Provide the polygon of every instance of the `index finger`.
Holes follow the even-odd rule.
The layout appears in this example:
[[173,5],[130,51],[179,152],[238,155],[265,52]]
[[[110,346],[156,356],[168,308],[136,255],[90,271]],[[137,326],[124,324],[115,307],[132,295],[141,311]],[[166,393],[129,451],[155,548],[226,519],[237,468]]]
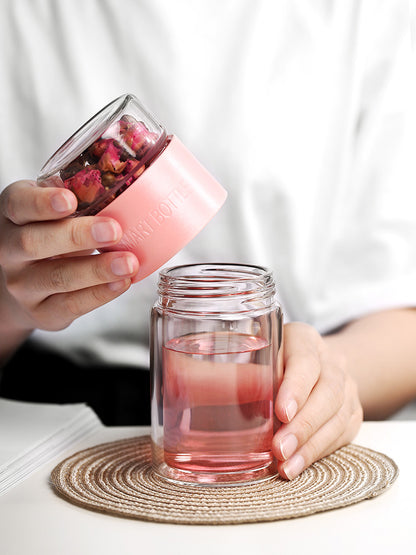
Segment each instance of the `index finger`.
[[74,194],[68,189],[57,187],[39,187],[35,181],[29,180],[20,180],[9,185],[0,196],[0,212],[6,218],[16,225],[23,225],[32,222],[52,220],[60,219],[69,215],[74,212],[77,207],[77,200]]
[[317,343],[321,339],[318,333],[308,325],[300,323],[293,323],[285,325],[284,340],[284,376],[276,397],[275,410],[276,415],[281,422],[286,423],[291,421],[304,405],[319,378],[321,370],[320,354]]

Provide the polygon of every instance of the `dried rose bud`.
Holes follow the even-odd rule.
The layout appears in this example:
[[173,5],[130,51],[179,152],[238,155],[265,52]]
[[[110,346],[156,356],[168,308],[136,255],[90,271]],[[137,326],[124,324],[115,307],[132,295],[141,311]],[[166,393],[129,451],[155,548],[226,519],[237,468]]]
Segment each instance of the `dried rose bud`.
[[118,125],[118,131],[121,137],[130,127],[135,127],[139,123],[137,119],[132,116],[125,113],[117,123]]
[[113,142],[110,142],[101,157],[98,163],[98,167],[102,172],[106,172],[110,171],[117,174],[122,172],[125,167],[126,162],[120,160],[120,150],[115,146]]
[[134,123],[128,123],[125,130],[122,134],[123,141],[135,152],[146,142],[147,136],[149,132],[142,122],[138,122]]
[[97,139],[89,148],[90,153],[98,159],[102,156],[109,146],[109,145],[113,144],[113,139]]
[[101,194],[105,191],[105,190],[101,182],[101,176],[100,171],[92,166],[87,166],[72,177],[64,181],[65,187],[71,190],[77,197],[80,203],[91,203]]

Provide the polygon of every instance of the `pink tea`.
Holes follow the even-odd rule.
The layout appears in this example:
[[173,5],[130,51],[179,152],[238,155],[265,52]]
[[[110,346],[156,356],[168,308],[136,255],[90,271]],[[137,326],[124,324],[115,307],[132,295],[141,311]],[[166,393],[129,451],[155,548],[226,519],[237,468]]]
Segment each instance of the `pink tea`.
[[166,464],[179,470],[199,472],[241,472],[267,467],[272,461],[271,446],[273,431],[273,373],[272,346],[265,340],[256,336],[230,332],[206,332],[186,335],[169,340],[163,348],[163,402],[164,458]]

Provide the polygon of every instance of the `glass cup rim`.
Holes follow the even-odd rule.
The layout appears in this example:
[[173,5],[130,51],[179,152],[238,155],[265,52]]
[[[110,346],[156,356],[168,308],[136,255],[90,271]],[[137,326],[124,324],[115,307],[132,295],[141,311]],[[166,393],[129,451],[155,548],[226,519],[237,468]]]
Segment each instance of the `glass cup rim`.
[[[138,102],[135,96],[130,94],[124,94],[113,100],[96,113],[78,128],[49,158],[41,168],[38,179],[45,179],[53,175],[62,168],[78,156],[96,140],[101,136],[108,127],[116,120],[118,116],[125,108],[129,102],[133,100]],[[90,129],[94,130],[91,134],[87,134]]]
[[[172,266],[162,269],[159,273],[160,279],[174,279],[178,281],[201,283],[206,281],[210,283],[235,281],[239,282],[250,281],[257,279],[272,278],[272,272],[265,266],[245,263],[223,262],[211,263],[194,263]],[[201,270],[201,274],[191,273],[184,273],[189,269]],[[227,275],[226,271],[231,272]]]

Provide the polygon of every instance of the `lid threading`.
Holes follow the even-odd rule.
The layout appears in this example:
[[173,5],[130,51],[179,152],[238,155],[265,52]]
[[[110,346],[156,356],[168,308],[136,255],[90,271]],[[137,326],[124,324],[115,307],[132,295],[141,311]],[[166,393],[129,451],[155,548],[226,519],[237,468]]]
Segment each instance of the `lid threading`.
[[244,313],[269,309],[275,304],[276,289],[272,274],[266,267],[240,264],[213,263],[178,266],[165,269],[160,272],[159,287],[159,305],[165,309],[173,312],[214,314],[223,313]]

